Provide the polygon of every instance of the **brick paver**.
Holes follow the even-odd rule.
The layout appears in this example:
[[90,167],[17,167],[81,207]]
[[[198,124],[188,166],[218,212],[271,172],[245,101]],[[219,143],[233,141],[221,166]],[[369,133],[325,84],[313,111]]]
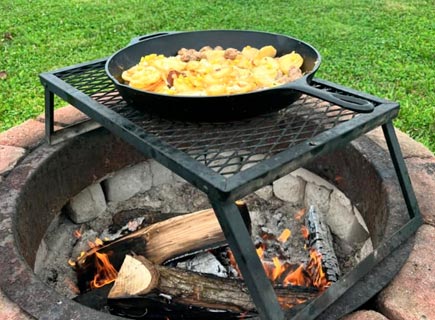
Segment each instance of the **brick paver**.
[[28,120],[20,125],[12,128],[4,132],[0,133],[0,145],[12,146],[25,148],[34,146],[40,142],[43,138],[45,133],[45,124],[35,120]]
[[[88,119],[88,117],[83,113],[76,108],[71,105],[70,105],[63,107],[54,111],[54,120],[56,125],[62,127],[63,127]],[[45,116],[46,115],[42,114],[35,119],[41,122],[45,122]]]
[[[415,157],[420,158],[432,158],[434,155],[422,144],[417,142],[401,131],[396,128],[395,131],[399,141],[400,141],[400,147],[404,157],[405,158]],[[379,127],[367,133],[367,136],[379,145],[384,149],[387,150],[387,146],[385,140],[382,129]]]
[[0,291],[0,320],[30,320],[35,318],[29,316],[20,310],[18,306],[13,303]]
[[[408,170],[417,199],[419,207],[425,223],[429,224],[435,227],[435,158],[429,159],[411,158],[406,160]],[[435,254],[433,258],[435,262]]]
[[5,173],[11,170],[21,158],[25,155],[26,151],[24,148],[11,146],[1,145],[0,146],[0,175]]
[[418,231],[416,235],[414,247],[407,261],[401,270],[386,289],[381,292],[378,298],[379,310],[390,319],[399,320],[428,320],[435,319],[435,251],[434,247],[435,241],[435,228],[428,225],[423,225]]

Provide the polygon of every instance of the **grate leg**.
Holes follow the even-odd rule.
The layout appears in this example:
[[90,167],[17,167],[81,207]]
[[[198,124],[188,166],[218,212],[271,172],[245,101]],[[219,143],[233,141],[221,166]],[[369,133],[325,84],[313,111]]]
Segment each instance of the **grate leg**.
[[397,137],[395,133],[394,127],[391,121],[390,121],[381,126],[383,131],[396,173],[398,177],[399,182],[404,198],[409,214],[411,218],[417,217],[421,216],[420,215],[419,209],[416,197],[413,190],[412,186],[403,157]]
[[229,245],[233,253],[245,281],[247,287],[255,304],[260,316],[262,320],[284,320],[284,314],[281,309],[271,283],[265,273],[247,229],[236,205],[231,201],[224,201],[216,200],[211,202]]
[[45,89],[45,131],[46,139],[49,144],[51,144],[51,139],[54,132],[54,95],[46,86]]

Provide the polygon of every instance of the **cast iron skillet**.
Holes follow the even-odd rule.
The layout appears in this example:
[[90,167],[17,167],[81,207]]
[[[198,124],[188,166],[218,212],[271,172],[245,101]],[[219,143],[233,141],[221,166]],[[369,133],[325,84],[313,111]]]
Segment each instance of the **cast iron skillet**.
[[[329,92],[310,86],[311,81],[321,62],[321,57],[318,51],[310,45],[294,38],[278,34],[253,31],[225,30],[210,30],[208,31],[176,32],[166,32],[147,35],[133,39],[130,45],[122,49],[109,58],[105,67],[107,73],[126,102],[148,113],[155,113],[161,116],[178,119],[197,121],[217,121],[238,119],[276,111],[289,105],[300,97],[303,92],[310,95],[358,112],[372,112],[374,107],[371,102],[355,97]],[[240,50],[247,45],[259,48],[266,45],[273,45],[277,50],[277,56],[281,56],[294,50],[303,56],[304,62],[301,68],[304,76],[296,81],[276,87],[248,93],[211,97],[173,96],[136,89],[124,84],[121,77],[122,72],[138,63],[142,56],[153,53],[162,54],[166,56],[174,56],[180,48],[192,48],[198,50],[204,46],[221,46],[225,48],[233,47]]]

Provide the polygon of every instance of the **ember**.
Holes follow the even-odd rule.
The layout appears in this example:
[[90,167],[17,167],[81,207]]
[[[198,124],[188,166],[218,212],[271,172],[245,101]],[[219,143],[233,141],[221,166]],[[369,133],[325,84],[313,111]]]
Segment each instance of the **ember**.
[[[331,283],[328,279],[322,265],[322,255],[313,248],[309,249],[309,260],[306,264],[294,265],[281,261],[278,256],[272,257],[271,261],[265,258],[265,251],[267,247],[265,243],[261,243],[256,247],[257,254],[262,262],[267,277],[273,282],[277,282],[285,286],[291,285],[295,286],[314,287],[322,291],[329,287]],[[275,242],[279,242],[283,243],[287,241],[291,235],[291,230],[286,228],[279,236],[275,238]],[[309,229],[303,225],[301,227],[301,232],[304,239],[308,240],[310,233]],[[229,249],[228,256],[230,261],[235,269],[239,271],[232,253]],[[264,234],[260,237],[265,240],[273,240],[274,237],[270,234]],[[306,210],[302,208],[296,215],[300,218],[304,215]]]
[[299,210],[294,216],[295,219],[299,221],[300,220],[301,220],[303,216],[304,216],[306,212],[306,208],[303,208]]
[[80,230],[76,230],[73,232],[73,236],[77,239],[80,239],[82,236],[82,234]]
[[277,239],[278,241],[283,242],[287,241],[287,240],[291,235],[291,231],[289,229],[285,229]]

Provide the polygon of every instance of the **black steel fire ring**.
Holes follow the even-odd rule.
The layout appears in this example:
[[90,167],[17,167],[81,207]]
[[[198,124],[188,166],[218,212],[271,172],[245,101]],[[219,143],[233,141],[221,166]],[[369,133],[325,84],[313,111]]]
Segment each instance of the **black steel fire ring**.
[[[90,309],[60,295],[39,279],[32,270],[39,245],[50,223],[70,198],[81,190],[104,176],[125,166],[144,159],[135,150],[102,129],[81,136],[55,146],[42,145],[29,154],[6,178],[0,185],[0,279],[1,290],[24,311],[36,319],[120,319],[113,316]],[[385,238],[389,238],[401,226],[409,220],[407,210],[401,195],[400,189],[389,155],[368,139],[363,136],[343,148],[310,164],[307,168],[334,183],[334,179],[339,175],[343,178],[337,186],[353,201],[365,219],[375,246]],[[360,280],[342,297],[329,306],[319,318],[323,319],[336,319],[356,309],[372,297],[391,281],[406,260],[412,247],[412,237],[390,254],[364,278]],[[375,217],[368,216],[370,212],[377,212]]]

